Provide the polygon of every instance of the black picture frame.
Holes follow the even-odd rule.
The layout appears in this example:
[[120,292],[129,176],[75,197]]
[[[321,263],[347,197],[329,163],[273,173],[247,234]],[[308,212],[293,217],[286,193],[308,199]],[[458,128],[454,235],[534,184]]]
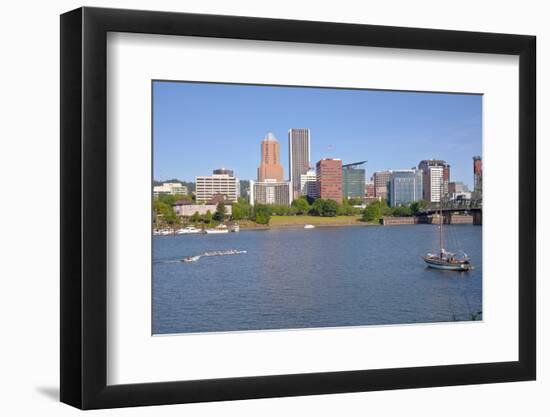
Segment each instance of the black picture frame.
[[[349,24],[163,12],[94,8],[83,7],[61,15],[61,304],[60,312],[61,326],[61,401],[82,409],[90,409],[320,394],[532,380],[536,378],[536,135],[535,127],[536,88],[536,38],[531,36]],[[519,59],[519,325],[519,361],[505,362],[265,376],[118,385],[107,386],[107,284],[107,121],[106,98],[107,89],[106,50],[108,32],[122,32],[328,44],[517,55]]]

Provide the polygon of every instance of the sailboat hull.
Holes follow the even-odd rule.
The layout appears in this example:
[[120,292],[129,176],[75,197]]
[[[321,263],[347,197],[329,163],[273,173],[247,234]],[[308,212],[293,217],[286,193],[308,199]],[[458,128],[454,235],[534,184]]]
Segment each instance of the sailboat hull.
[[436,269],[444,270],[461,271],[467,271],[473,268],[469,262],[451,263],[443,260],[430,258],[428,257],[423,257],[424,261],[426,262],[428,267]]

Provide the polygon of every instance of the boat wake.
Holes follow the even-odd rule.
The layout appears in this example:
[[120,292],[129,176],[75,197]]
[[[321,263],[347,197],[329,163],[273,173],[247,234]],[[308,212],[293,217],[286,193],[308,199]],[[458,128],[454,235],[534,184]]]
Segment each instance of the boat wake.
[[192,256],[188,256],[181,259],[180,262],[189,263],[193,262],[197,262],[202,257],[226,256],[231,255],[245,254],[248,252],[245,250],[241,250],[231,249],[233,250],[215,251],[209,251],[199,255]]

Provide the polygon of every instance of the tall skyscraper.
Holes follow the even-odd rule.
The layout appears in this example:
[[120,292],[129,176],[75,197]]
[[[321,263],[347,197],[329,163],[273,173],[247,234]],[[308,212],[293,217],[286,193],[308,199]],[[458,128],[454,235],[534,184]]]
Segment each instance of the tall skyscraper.
[[317,197],[324,199],[331,199],[339,203],[342,203],[343,196],[342,181],[342,161],[339,159],[323,159],[318,161],[316,165],[317,187]]
[[410,170],[396,170],[392,172],[389,182],[388,196],[390,206],[394,207],[401,205],[406,205],[412,202],[421,200],[423,192],[423,177],[422,170],[416,169],[412,169]]
[[258,168],[258,181],[262,182],[266,180],[274,180],[278,182],[283,182],[283,168],[280,162],[280,150],[279,143],[271,131],[270,133],[269,131],[261,143],[261,160],[260,165]]
[[375,196],[380,198],[384,200],[388,198],[388,184],[392,173],[391,169],[386,171],[378,171],[373,174],[373,180],[375,187]]
[[422,174],[423,182],[422,186],[423,190],[423,195],[421,198],[429,202],[439,202],[441,198],[448,194],[448,184],[450,180],[450,165],[445,162],[446,161],[433,159],[431,160],[423,160],[418,164],[418,169],[422,170]]
[[356,198],[363,198],[365,195],[366,169],[360,167],[368,161],[361,161],[342,166],[343,178],[343,195],[345,199]]
[[482,160],[481,156],[474,156],[473,159],[474,186],[474,193],[476,197],[477,198],[481,198],[482,192]]
[[295,199],[301,194],[302,186],[300,182],[301,175],[306,174],[311,169],[310,160],[310,129],[301,128],[299,129],[290,129],[288,133],[289,145],[289,179],[292,185],[294,196]]

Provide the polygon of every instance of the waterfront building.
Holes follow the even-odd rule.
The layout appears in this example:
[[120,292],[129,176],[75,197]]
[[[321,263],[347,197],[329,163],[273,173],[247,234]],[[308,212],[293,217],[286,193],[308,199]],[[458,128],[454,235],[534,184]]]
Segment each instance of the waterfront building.
[[303,186],[301,182],[301,176],[306,174],[311,169],[310,160],[310,130],[305,128],[293,128],[288,131],[289,157],[289,179],[292,185],[294,198],[299,197],[302,192]]
[[365,198],[371,198],[376,197],[375,186],[374,181],[373,183],[372,181],[365,184]]
[[283,182],[283,168],[280,162],[280,148],[278,140],[275,137],[272,132],[269,131],[261,143],[261,161],[257,171],[257,178],[258,182],[262,182],[266,180],[274,180],[278,182]]
[[232,202],[236,202],[240,194],[240,184],[238,178],[225,174],[214,174],[210,176],[199,176],[195,178],[196,183],[195,188],[195,194],[197,203],[205,203],[217,194],[225,195],[228,201]]
[[160,195],[188,195],[188,188],[182,184],[178,182],[167,182],[160,185],[154,186],[153,191],[154,197],[158,197]]
[[266,180],[262,182],[256,182],[252,180],[250,182],[250,195],[249,200],[251,205],[260,204],[271,204],[284,205],[288,206],[292,201],[292,188],[289,182],[270,180]]
[[360,167],[368,161],[362,161],[353,163],[342,165],[343,195],[345,199],[356,198],[363,198],[365,195],[366,169]]
[[392,172],[390,169],[385,171],[378,171],[373,174],[373,180],[375,187],[375,196],[385,200],[388,198],[388,185]]
[[342,172],[342,161],[339,159],[323,159],[317,162],[316,167],[317,195],[319,198],[326,199],[331,199],[341,204],[343,199],[343,192],[342,181],[343,177]]
[[474,184],[474,193],[476,196],[476,198],[481,198],[482,194],[482,160],[481,156],[474,156],[473,159]]
[[409,170],[394,170],[390,177],[388,192],[389,205],[393,207],[401,205],[407,205],[415,201],[421,200],[423,195],[423,172],[419,169],[411,169]]
[[224,202],[226,211],[226,215],[232,215],[232,210],[231,201],[227,200],[223,195],[218,194],[204,204],[198,204],[192,201],[184,199],[180,200],[173,204],[173,209],[175,213],[179,216],[186,217],[190,217],[197,213],[200,215],[205,215],[209,210],[212,215],[216,210],[219,202]]
[[300,191],[301,195],[307,196],[312,198],[316,198],[317,194],[317,189],[316,174],[314,170],[309,170],[305,174],[300,175],[300,183],[301,187]]
[[431,160],[423,160],[419,163],[418,168],[422,173],[423,199],[429,202],[439,202],[448,192],[448,185],[450,178],[450,165],[445,162],[446,161],[433,159]]

